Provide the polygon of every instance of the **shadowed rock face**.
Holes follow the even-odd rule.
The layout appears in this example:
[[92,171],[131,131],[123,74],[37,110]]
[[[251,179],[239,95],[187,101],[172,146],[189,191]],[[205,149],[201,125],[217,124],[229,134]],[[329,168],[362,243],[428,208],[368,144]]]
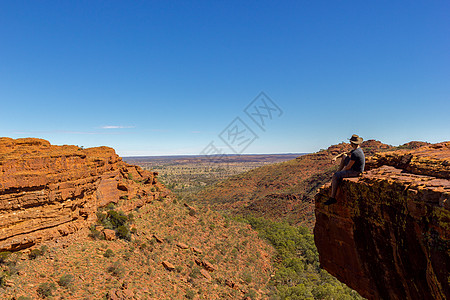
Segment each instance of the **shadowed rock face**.
[[314,233],[322,267],[368,299],[450,299],[449,274],[450,262],[450,142],[420,147],[413,150],[401,150],[376,154],[366,164],[368,170],[359,178],[344,179],[338,191],[337,203],[327,207],[323,205],[329,193],[329,185],[323,186],[316,196],[315,210],[316,218]]
[[163,186],[156,182],[156,174],[142,170],[141,168],[124,163],[112,148],[102,147],[83,149],[76,146],[53,146],[47,141],[39,139],[20,139],[0,138],[0,250],[17,250],[32,246],[41,241],[68,234],[95,222],[97,209],[112,202],[120,204],[120,210],[129,211],[166,193]]

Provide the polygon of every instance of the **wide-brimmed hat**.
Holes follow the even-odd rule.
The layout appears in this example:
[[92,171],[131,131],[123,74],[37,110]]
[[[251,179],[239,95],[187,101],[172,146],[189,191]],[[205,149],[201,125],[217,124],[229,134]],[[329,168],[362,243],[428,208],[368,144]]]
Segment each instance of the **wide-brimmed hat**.
[[356,144],[361,144],[363,140],[364,139],[355,134],[354,133],[350,139],[349,139],[351,143]]

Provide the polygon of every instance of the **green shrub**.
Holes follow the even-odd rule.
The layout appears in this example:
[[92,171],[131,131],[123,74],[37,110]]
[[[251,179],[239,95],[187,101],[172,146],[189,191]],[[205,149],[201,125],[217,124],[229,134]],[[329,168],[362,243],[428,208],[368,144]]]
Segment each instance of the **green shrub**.
[[117,277],[121,277],[125,272],[125,269],[123,265],[118,261],[117,260],[114,264],[108,267],[107,271],[113,275]]
[[32,249],[28,255],[30,259],[35,259],[40,256],[42,255],[42,253],[40,249],[33,249],[33,251]]
[[0,252],[0,264],[2,264],[6,262],[11,255],[11,252],[7,251],[3,251],[5,252]]
[[2,270],[0,270],[0,287],[4,287],[7,279],[9,277],[9,273]]
[[21,296],[16,299],[18,300],[34,300],[30,297],[25,296]]
[[111,249],[107,249],[104,253],[103,256],[109,258],[114,256],[114,254],[112,250]]
[[248,299],[254,300],[258,299],[257,294],[257,293],[254,289],[250,289],[244,296],[245,299],[250,298]]
[[133,222],[134,221],[134,217],[133,213],[129,213],[127,216],[128,220],[126,221],[130,222]]
[[123,225],[128,221],[128,217],[122,212],[120,211],[110,210],[109,209],[107,218],[113,227],[112,229],[117,228],[122,225]]
[[128,226],[122,225],[120,225],[116,230],[118,237],[127,240],[131,240],[130,230],[129,230]]
[[201,274],[199,267],[195,266],[192,270],[189,275],[190,277],[195,279],[196,278],[200,278]]
[[73,282],[73,275],[69,274],[64,274],[66,275],[62,275],[59,280],[58,283],[60,286],[68,288]]
[[41,249],[34,249],[29,253],[29,257],[30,259],[34,259],[45,254],[48,248],[47,246],[43,245],[39,248]]
[[41,255],[43,255],[47,252],[48,248],[48,246],[44,245],[43,245],[40,247]]
[[195,292],[191,290],[187,290],[186,293],[185,297],[188,299],[194,299],[195,295]]
[[[125,261],[129,261],[132,255],[132,252],[130,251],[126,251],[122,256],[122,257]],[[132,251],[134,251],[133,249]]]
[[37,292],[41,297],[46,298],[52,296],[53,290],[57,289],[54,283],[47,283],[47,282],[39,285],[38,289],[37,287]]
[[[128,222],[132,221],[134,218],[133,214],[131,213],[127,215],[121,211],[116,211],[110,208],[106,214],[101,211],[98,212],[97,215],[99,223],[103,225],[104,228],[115,230],[118,237],[127,240],[131,240],[131,236],[129,227]],[[91,232],[90,236],[99,238],[101,234],[95,231],[95,227],[91,227]]]
[[250,284],[252,281],[252,276],[250,272],[246,271],[245,271],[242,276],[243,280],[248,284]]

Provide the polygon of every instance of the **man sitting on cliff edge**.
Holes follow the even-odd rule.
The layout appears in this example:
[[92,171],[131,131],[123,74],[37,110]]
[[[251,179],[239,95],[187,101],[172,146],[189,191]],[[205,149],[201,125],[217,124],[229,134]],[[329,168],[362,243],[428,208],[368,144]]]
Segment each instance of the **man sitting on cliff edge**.
[[324,205],[330,205],[336,203],[337,201],[335,198],[338,186],[343,178],[354,177],[358,177],[364,171],[365,163],[365,157],[361,147],[360,146],[363,140],[362,138],[355,134],[349,139],[353,149],[348,153],[343,153],[333,158],[334,162],[337,158],[342,157],[340,165],[338,171],[334,175],[332,179],[331,190],[331,195],[330,199],[325,202]]

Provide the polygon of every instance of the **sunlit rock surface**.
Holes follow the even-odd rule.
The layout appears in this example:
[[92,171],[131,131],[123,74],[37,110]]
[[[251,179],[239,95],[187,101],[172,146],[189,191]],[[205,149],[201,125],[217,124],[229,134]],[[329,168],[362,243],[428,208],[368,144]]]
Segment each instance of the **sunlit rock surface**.
[[166,190],[156,179],[156,174],[125,163],[121,159],[112,148],[102,147],[83,149],[76,146],[54,146],[45,140],[32,138],[20,139],[0,138],[0,250],[16,250],[32,246],[41,241],[68,234],[95,222],[97,209],[110,203],[118,203],[123,211],[129,211],[165,194]]

